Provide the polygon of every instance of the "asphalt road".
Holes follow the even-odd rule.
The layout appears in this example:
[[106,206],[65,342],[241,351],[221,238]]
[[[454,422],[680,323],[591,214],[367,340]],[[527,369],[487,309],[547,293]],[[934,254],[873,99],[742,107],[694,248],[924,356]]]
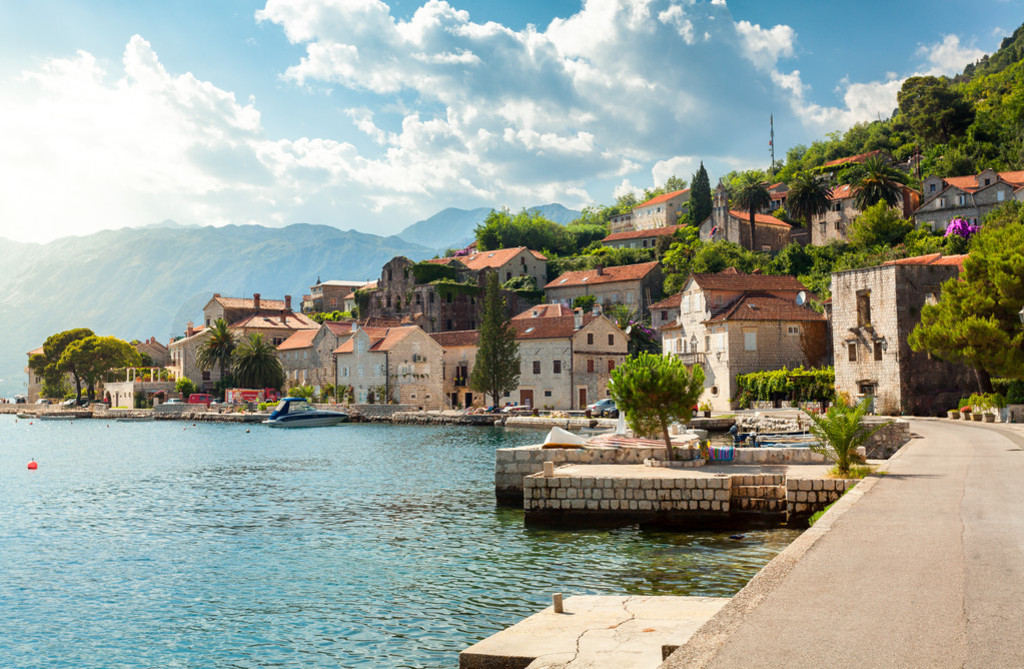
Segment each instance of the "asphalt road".
[[918,436],[889,465],[889,474],[873,482],[807,549],[770,577],[751,582],[760,592],[740,593],[734,601],[740,606],[723,609],[722,620],[715,620],[662,666],[670,667],[1024,667],[1024,431],[1021,427],[936,420],[912,420],[911,432]]

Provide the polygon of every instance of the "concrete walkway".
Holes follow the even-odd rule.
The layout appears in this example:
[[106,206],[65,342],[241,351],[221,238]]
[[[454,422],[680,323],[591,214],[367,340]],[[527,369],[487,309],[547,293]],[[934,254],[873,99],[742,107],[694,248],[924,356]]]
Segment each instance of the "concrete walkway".
[[839,501],[821,521],[799,538],[662,665],[668,669],[692,667],[1024,667],[1024,431],[1021,427],[935,420],[911,420],[911,432],[917,436],[889,463],[887,476],[865,480]]

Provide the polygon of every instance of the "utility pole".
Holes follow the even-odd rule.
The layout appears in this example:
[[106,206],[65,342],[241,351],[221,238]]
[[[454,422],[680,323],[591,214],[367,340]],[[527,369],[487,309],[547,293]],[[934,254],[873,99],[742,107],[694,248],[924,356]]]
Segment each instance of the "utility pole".
[[770,139],[769,143],[770,151],[771,165],[770,170],[772,175],[773,181],[775,174],[775,160],[774,141],[774,137],[773,114],[770,114]]

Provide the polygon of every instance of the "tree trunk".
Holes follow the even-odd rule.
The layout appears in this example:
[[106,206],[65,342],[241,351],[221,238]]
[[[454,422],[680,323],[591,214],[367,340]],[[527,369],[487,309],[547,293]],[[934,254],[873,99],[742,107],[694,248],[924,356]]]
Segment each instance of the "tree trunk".
[[984,393],[992,393],[993,391],[990,374],[985,370],[979,367],[975,367],[974,371],[978,382],[979,392]]
[[749,245],[747,248],[752,251],[754,250],[755,240],[755,212],[752,207],[749,212]]
[[674,459],[672,446],[670,437],[668,429],[668,424],[666,421],[662,421],[662,430],[663,438],[665,442],[667,451],[667,460],[671,461]]

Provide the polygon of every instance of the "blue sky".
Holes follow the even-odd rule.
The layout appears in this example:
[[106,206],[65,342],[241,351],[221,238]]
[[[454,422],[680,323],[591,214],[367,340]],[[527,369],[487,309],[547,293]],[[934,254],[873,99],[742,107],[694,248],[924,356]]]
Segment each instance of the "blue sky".
[[556,201],[574,208],[612,202],[616,195],[662,182],[673,174],[688,179],[702,159],[714,180],[728,170],[767,166],[768,114],[775,116],[777,155],[859,121],[889,116],[902,80],[917,73],[952,74],[989,51],[1024,21],[1023,1],[839,3],[814,1],[698,0],[448,0],[237,0],[160,2],[35,0],[29,3],[0,0],[0,144],[0,236],[29,242],[172,219],[184,224],[286,224],[303,221],[389,235],[445,207],[526,206]]

